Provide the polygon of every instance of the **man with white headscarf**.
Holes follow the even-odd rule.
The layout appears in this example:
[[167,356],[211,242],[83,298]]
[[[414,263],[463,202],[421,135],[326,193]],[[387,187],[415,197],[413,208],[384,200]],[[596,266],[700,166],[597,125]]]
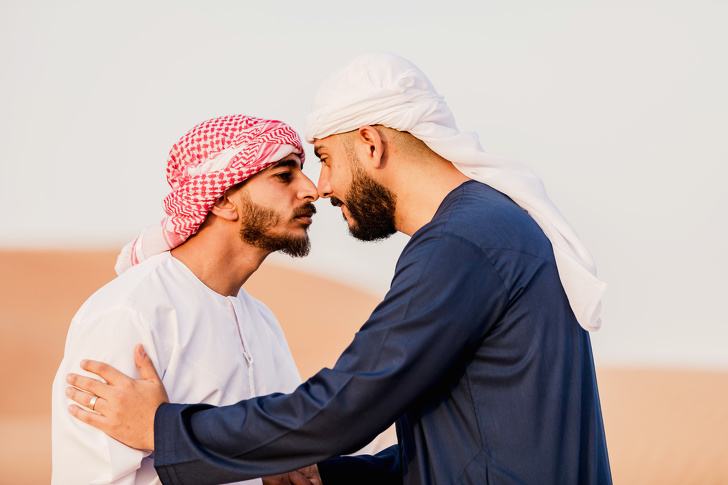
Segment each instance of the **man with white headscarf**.
[[[151,226],[121,252],[116,268],[120,276],[95,293],[75,315],[69,330],[64,357],[53,385],[52,426],[53,484],[160,484],[150,453],[131,449],[69,415],[65,375],[78,369],[81,358],[100,358],[134,375],[139,375],[129,350],[141,341],[173,400],[221,405],[277,391],[291,392],[301,380],[279,324],[266,306],[246,293],[242,285],[272,251],[281,251],[294,256],[305,256],[309,247],[308,231],[317,196],[314,184],[300,171],[305,156],[297,133],[282,122],[238,115],[210,119],[194,127],[170,150],[167,173],[172,192],[163,200],[167,216],[159,225]],[[103,411],[105,400],[86,393],[90,410]]]
[[[145,403],[124,414],[154,415],[154,424],[126,429],[117,418],[80,413],[76,416],[134,446],[155,449],[155,465],[164,483],[188,483],[185,473],[207,473],[211,482],[288,470],[317,461],[320,475],[310,475],[314,483],[473,484],[602,484],[612,482],[589,334],[600,327],[600,301],[605,285],[596,278],[593,260],[570,226],[547,197],[542,183],[527,166],[484,153],[475,135],[460,133],[448,108],[425,75],[409,61],[393,54],[379,53],[357,57],[332,74],[318,91],[304,132],[322,163],[318,192],[340,208],[354,237],[374,241],[397,231],[412,236],[399,258],[390,290],[333,368],[321,371],[289,395],[265,396],[224,407],[167,404],[159,391],[125,395]],[[375,456],[333,456],[354,450],[396,420],[399,443]],[[85,368],[106,378],[125,379],[93,362]],[[116,386],[99,385],[97,389],[115,400]],[[78,377],[78,385],[91,385],[90,379]]]

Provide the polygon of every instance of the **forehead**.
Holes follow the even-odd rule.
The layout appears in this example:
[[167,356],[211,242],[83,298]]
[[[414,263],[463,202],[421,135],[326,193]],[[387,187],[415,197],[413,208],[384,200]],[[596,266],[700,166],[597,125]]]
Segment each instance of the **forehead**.
[[341,143],[341,134],[336,134],[334,135],[330,135],[324,138],[320,139],[314,139],[313,145],[315,155],[320,158],[322,153],[327,153],[340,147]]

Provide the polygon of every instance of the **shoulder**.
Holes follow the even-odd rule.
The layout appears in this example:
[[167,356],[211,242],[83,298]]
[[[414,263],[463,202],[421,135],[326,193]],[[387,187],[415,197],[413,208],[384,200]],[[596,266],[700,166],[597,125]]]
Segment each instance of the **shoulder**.
[[546,267],[556,275],[556,266],[551,244],[537,224],[528,213],[503,194],[482,183],[472,181],[462,185],[448,195],[431,221],[415,233],[400,256],[395,273],[395,280],[400,283],[410,280],[419,284],[439,284],[443,281],[467,278],[490,278],[490,284],[481,290],[490,291],[497,286],[508,292],[525,284],[536,274]]
[[86,301],[73,318],[67,336],[64,360],[71,359],[89,358],[106,362],[128,374],[136,370],[131,357],[134,346],[142,342],[152,357],[158,369],[164,369],[159,364],[165,361],[171,343],[169,329],[175,326],[178,313],[174,309],[171,297],[165,295],[164,278],[159,275],[164,272],[165,258],[161,255],[150,259],[128,270],[97,291]]
[[83,304],[74,317],[74,322],[88,322],[116,315],[122,320],[134,319],[140,321],[151,320],[151,315],[167,302],[165,282],[170,277],[165,275],[168,258],[163,254],[149,259],[131,268],[99,289]]
[[411,243],[417,244],[435,238],[444,242],[450,239],[459,240],[464,244],[470,244],[487,253],[495,251],[513,251],[553,260],[551,245],[541,229],[529,214],[505,195],[485,184],[470,180],[454,190],[445,198],[433,219],[413,236]]

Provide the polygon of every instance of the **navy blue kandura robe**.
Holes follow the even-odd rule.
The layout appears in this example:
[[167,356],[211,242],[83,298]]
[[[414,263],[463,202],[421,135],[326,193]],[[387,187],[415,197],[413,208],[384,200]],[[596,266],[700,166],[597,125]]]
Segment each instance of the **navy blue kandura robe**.
[[[332,369],[324,369],[290,394],[265,396],[224,407],[166,404],[158,409],[155,421],[155,464],[163,483],[188,484],[223,482],[270,475],[318,462],[325,484],[388,483],[421,484],[595,484],[612,483],[589,335],[576,322],[561,284],[550,243],[530,216],[504,195],[481,183],[468,181],[446,196],[433,220],[413,235],[398,261],[391,289]],[[359,448],[396,420],[399,444],[374,457],[327,459]]]

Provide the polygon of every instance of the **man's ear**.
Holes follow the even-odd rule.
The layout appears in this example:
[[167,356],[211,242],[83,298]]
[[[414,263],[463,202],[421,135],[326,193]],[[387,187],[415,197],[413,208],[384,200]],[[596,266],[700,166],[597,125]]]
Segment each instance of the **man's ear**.
[[210,210],[211,213],[220,218],[232,221],[238,220],[238,215],[237,206],[233,197],[237,194],[237,191],[230,193],[230,191],[226,191],[225,194],[216,201]]
[[358,154],[362,162],[366,162],[374,168],[380,168],[384,162],[385,143],[379,131],[368,125],[359,127],[357,134],[357,144],[360,150]]

